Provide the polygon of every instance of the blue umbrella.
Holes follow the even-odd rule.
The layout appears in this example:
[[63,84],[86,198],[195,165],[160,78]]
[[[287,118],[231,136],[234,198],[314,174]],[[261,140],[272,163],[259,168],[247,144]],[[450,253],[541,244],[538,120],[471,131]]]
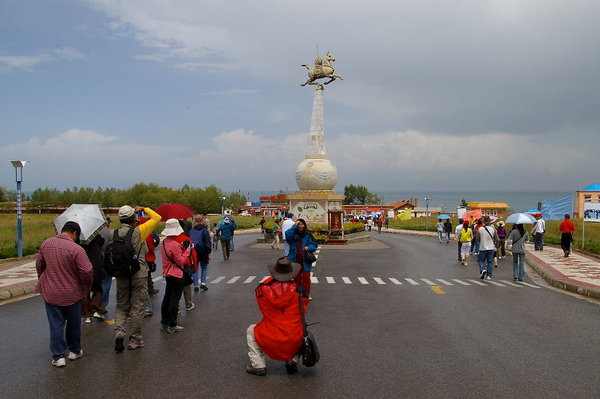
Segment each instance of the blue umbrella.
[[451,219],[451,217],[450,216],[445,214],[442,214],[436,217],[439,219]]

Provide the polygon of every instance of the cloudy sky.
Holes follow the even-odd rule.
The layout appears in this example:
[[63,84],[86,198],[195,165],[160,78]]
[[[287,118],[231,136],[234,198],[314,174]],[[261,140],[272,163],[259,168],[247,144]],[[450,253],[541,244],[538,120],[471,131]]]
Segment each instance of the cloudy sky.
[[[128,187],[141,180],[174,187],[215,185],[229,191],[296,190],[294,171],[304,155],[314,89],[300,86],[307,78],[303,63],[312,64],[315,55],[331,51],[336,58],[336,72],[345,77],[325,89],[325,130],[328,155],[339,171],[338,192],[348,183],[365,185],[373,191],[457,191],[498,190],[521,191],[572,191],[600,181],[597,144],[600,130],[600,23],[600,2],[589,0],[376,0],[366,1],[268,0],[3,0],[0,4],[0,159],[30,159],[25,169],[25,191],[41,187],[103,186]],[[0,172],[0,186],[14,187],[14,168],[7,162]]]

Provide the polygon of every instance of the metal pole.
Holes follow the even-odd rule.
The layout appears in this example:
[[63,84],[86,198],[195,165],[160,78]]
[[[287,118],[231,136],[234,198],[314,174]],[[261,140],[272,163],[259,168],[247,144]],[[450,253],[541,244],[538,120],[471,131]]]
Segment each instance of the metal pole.
[[429,202],[430,198],[425,197],[426,205],[426,231],[428,231],[428,227],[429,223],[428,224],[429,216],[428,210]]
[[17,179],[17,243],[18,257],[22,259],[23,253],[22,246],[22,213],[21,190],[21,181]]

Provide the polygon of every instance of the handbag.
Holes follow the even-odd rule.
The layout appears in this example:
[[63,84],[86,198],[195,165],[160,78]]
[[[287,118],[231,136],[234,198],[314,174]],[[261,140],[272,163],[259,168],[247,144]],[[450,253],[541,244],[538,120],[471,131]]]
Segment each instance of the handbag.
[[311,264],[315,262],[316,262],[317,259],[315,254],[313,252],[309,251],[304,251],[303,258],[305,262]]
[[186,264],[182,267],[180,266],[175,262],[174,262],[165,250],[164,252],[167,258],[173,264],[183,272],[183,275],[184,285],[189,285],[193,283],[193,278],[192,276],[194,272],[194,270],[191,266]]
[[302,360],[302,364],[307,367],[312,367],[316,365],[320,359],[320,353],[314,336],[311,332],[307,330],[307,326],[304,315],[303,309],[302,298],[305,296],[303,287],[298,286],[297,291],[299,295],[299,300],[301,317],[303,329],[303,341],[300,349],[300,353]]

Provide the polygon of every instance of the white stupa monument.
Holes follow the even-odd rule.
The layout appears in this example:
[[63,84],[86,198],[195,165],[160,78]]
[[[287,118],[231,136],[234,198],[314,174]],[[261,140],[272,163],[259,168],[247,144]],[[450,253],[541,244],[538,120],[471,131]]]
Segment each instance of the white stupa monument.
[[[329,84],[337,78],[343,79],[340,75],[335,75],[331,62],[336,60],[328,52],[323,61],[319,56],[315,61],[315,68],[309,68],[305,65],[308,70],[309,80],[301,86],[310,85],[315,85],[311,122],[305,159],[301,161],[296,170],[296,182],[300,191],[294,194],[288,194],[290,210],[297,218],[301,218],[312,224],[328,224],[330,213],[339,213],[342,209],[343,196],[334,192],[338,177],[337,170],[328,158],[325,147],[324,130],[324,85]],[[322,84],[315,81],[324,77],[330,80]]]

